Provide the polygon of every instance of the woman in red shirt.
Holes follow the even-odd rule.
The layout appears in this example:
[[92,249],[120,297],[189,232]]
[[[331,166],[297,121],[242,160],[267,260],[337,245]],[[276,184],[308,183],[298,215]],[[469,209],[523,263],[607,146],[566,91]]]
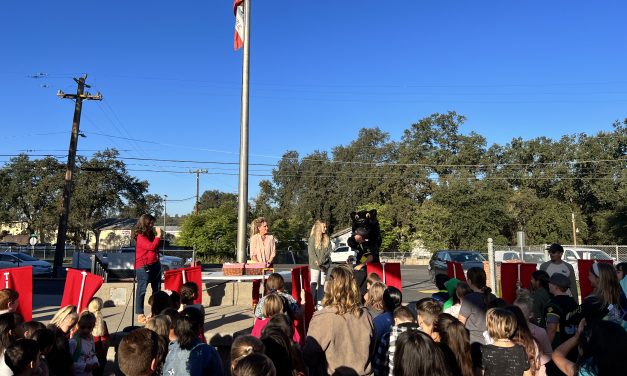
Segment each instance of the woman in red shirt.
[[134,235],[136,243],[136,258],[135,263],[137,286],[137,290],[135,302],[135,313],[140,316],[137,321],[142,321],[144,312],[144,300],[148,283],[150,283],[153,294],[160,290],[161,272],[161,265],[159,259],[158,248],[162,233],[160,228],[154,226],[155,221],[155,217],[149,214],[143,214],[139,219],[134,229]]

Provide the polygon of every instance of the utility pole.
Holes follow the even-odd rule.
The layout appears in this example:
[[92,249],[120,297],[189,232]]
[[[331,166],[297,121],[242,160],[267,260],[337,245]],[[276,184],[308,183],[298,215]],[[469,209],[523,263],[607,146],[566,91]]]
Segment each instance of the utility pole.
[[195,210],[195,214],[198,214],[199,208],[199,177],[201,173],[206,174],[208,173],[208,170],[204,169],[198,169],[194,171],[188,171],[191,173],[195,173],[196,175],[196,197]]
[[164,195],[164,210],[163,229],[163,235],[162,233],[163,239],[162,237],[163,242],[163,246],[162,250],[165,251],[165,247],[166,231],[166,227],[167,207],[167,202],[168,194]]
[[70,206],[70,201],[72,190],[72,179],[75,163],[82,107],[82,100],[102,100],[102,95],[98,92],[96,96],[84,91],[85,87],[90,88],[90,86],[85,84],[87,73],[84,76],[74,80],[77,84],[77,94],[66,94],[59,89],[57,96],[63,99],[71,99],[75,100],[75,109],[73,119],[66,171],[62,207],[59,216],[59,221],[53,271],[54,276],[59,278],[62,267],[65,250],[66,235]]

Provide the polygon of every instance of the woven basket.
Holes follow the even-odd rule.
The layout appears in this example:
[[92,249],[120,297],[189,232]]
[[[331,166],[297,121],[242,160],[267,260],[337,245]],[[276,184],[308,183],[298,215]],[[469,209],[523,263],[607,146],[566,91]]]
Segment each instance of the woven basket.
[[242,263],[225,263],[222,268],[224,276],[239,276],[244,275],[244,264]]
[[249,263],[245,265],[245,274],[248,275],[262,275],[264,274],[265,264],[261,263]]

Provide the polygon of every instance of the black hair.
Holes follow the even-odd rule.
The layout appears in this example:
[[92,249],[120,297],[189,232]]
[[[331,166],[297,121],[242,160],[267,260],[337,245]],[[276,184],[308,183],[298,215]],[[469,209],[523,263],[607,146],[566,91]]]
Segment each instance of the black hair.
[[244,357],[240,360],[232,371],[232,376],[276,376],[277,374],[275,366],[269,357],[263,354],[257,353],[252,353]]
[[285,319],[285,315],[275,315],[270,320],[267,325],[262,331],[260,338],[265,347],[265,354],[271,359],[275,366],[277,375],[291,376],[294,368],[294,362],[292,358],[292,344],[290,334],[287,330],[289,326]]
[[45,329],[46,327],[43,323],[36,321],[30,321],[23,324],[24,332],[28,332],[29,336],[25,338],[32,338],[32,336],[37,330],[41,329]]
[[487,277],[484,269],[479,267],[470,267],[467,272],[467,281],[471,283],[474,287],[481,290],[484,294],[483,300],[486,305],[491,301],[490,297],[491,289],[486,285]]
[[613,322],[604,320],[596,323],[585,330],[582,336],[580,345],[583,351],[578,361],[578,369],[585,368],[589,371],[596,370],[595,375],[600,376],[606,376],[624,374],[624,362],[627,357],[627,333],[620,325]]
[[54,345],[55,338],[52,331],[44,327],[43,329],[38,329],[31,334],[31,339],[36,341],[38,343],[40,351],[44,351]]
[[18,324],[16,321],[16,317],[13,313],[9,312],[0,315],[0,354],[15,342],[15,331]]
[[172,301],[169,295],[164,291],[158,291],[153,293],[149,299],[149,303],[151,306],[151,313],[153,317],[161,313],[164,309],[173,307]]
[[174,332],[177,338],[177,341],[181,349],[191,350],[193,341],[198,338],[199,335],[204,323],[203,316],[200,310],[194,307],[187,307],[174,319]]
[[532,278],[540,282],[540,286],[546,290],[549,291],[549,283],[550,277],[546,271],[542,270],[537,270],[532,273]]
[[445,358],[442,352],[431,338],[430,336],[418,330],[410,330],[400,334],[397,340],[394,361],[393,376],[400,376],[421,375],[428,376],[449,376],[450,372],[447,367]]
[[39,347],[36,341],[28,339],[20,339],[8,347],[4,353],[5,364],[10,368],[14,375],[18,375],[24,372],[32,362],[36,361],[39,355]]
[[448,275],[444,274],[436,274],[435,277],[435,283],[438,290],[447,290],[445,284],[450,278]]
[[494,308],[504,308],[508,306],[508,302],[501,298],[497,298],[492,300],[487,304],[487,309]]
[[385,307],[387,311],[392,312],[398,307],[402,304],[402,293],[397,287],[390,286],[385,289],[383,296],[383,300]]
[[199,288],[197,284],[191,281],[183,284],[180,291],[181,303],[184,304],[193,304],[194,300],[198,297],[199,292]]

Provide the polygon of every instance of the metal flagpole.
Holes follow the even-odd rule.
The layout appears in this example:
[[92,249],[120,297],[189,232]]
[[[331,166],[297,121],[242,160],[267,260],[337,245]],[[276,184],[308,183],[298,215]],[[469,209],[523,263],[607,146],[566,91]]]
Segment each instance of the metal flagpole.
[[250,52],[250,0],[244,0],[244,34],[243,57],[242,82],[241,107],[240,144],[239,178],[238,215],[237,250],[237,261],[241,263],[246,262],[246,236],[247,220],[248,180],[248,160],[249,138],[249,74]]
[[81,307],[82,300],[83,296],[84,289],[86,276],[87,272],[83,271],[80,273],[82,274],[82,278],[78,302],[77,310],[80,311]]

